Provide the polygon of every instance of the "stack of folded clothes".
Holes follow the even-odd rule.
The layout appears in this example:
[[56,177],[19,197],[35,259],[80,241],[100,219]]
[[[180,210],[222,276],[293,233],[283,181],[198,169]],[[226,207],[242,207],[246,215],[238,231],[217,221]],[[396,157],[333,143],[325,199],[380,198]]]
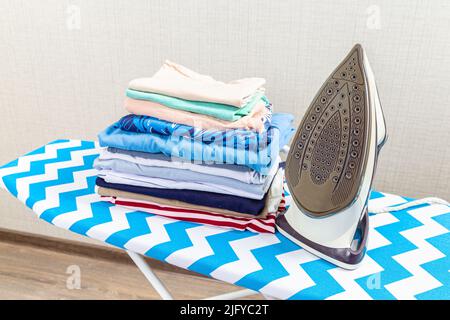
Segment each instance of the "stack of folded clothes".
[[103,200],[133,209],[176,219],[257,232],[275,232],[275,216],[285,210],[284,189],[284,172],[279,155],[280,149],[289,142],[294,130],[292,126],[293,115],[272,112],[272,107],[264,93],[265,80],[261,78],[247,78],[224,83],[171,62],[166,61],[160,70],[152,78],[142,78],[131,81],[126,93],[125,108],[130,113],[99,134],[100,145],[104,148],[94,166],[98,170],[97,189]]

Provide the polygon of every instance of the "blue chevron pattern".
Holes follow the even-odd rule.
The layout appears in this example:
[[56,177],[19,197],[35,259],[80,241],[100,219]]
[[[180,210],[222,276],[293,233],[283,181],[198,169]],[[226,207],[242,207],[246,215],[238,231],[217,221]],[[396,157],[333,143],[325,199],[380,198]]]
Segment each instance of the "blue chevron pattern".
[[[173,220],[143,212],[127,210],[102,201],[95,193],[95,183],[96,171],[91,167],[100,150],[95,142],[72,140],[57,140],[0,167],[0,185],[35,211],[40,218],[59,227],[164,261],[182,265],[190,270],[244,287],[260,291],[267,295],[284,299],[336,299],[345,298],[378,299],[450,299],[450,208],[442,205],[423,205],[396,212],[385,213],[369,218],[374,224],[371,228],[372,241],[362,266],[355,271],[345,271],[308,253],[278,233],[265,235],[231,230],[217,231],[212,227],[199,228],[198,224]],[[412,200],[375,191],[371,195],[371,202],[394,204]],[[205,254],[182,257],[185,252],[201,252]]]
[[110,244],[121,248],[125,248],[125,246],[129,239],[131,239],[145,234],[152,233],[146,222],[146,218],[148,217],[148,213],[141,212],[135,211],[136,212],[131,212],[127,214],[127,219],[129,224],[129,228],[121,231],[116,232],[110,235],[105,241]]
[[325,261],[320,260],[317,260],[307,263],[302,266],[315,283],[315,285],[299,292],[289,298],[294,299],[325,299],[341,292],[344,290],[330,275],[328,272],[329,270],[335,268],[332,264]]

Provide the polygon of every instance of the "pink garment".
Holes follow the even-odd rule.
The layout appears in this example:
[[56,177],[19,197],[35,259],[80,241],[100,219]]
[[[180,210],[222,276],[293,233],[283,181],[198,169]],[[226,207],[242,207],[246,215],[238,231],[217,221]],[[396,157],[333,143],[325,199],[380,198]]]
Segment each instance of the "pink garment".
[[216,80],[209,76],[197,73],[185,67],[167,60],[153,77],[147,78],[139,78],[131,81],[128,88],[139,91],[155,93],[175,97],[186,100],[219,103],[234,106],[239,108],[244,106],[250,97],[254,95],[256,91],[264,91],[262,87],[265,83],[265,78],[247,78],[236,80],[226,83]]
[[269,112],[265,105],[265,102],[261,101],[252,109],[251,113],[233,122],[222,120],[209,116],[171,108],[154,102],[129,98],[126,98],[124,102],[126,110],[133,114],[149,116],[172,122],[191,126],[208,130],[222,130],[242,128],[249,130],[255,130],[261,133],[264,129],[264,118]]

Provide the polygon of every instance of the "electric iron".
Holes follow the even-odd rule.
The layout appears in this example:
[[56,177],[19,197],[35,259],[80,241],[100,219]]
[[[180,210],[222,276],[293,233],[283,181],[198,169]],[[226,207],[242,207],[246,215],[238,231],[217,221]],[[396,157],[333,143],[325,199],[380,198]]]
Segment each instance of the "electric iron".
[[299,126],[289,152],[286,165],[286,180],[294,202],[286,213],[278,217],[276,221],[278,230],[289,239],[314,254],[338,266],[348,269],[356,269],[365,255],[368,232],[368,212],[367,205],[378,154],[387,137],[384,118],[373,74],[365,53],[361,45],[357,44],[326,81],[318,92]]

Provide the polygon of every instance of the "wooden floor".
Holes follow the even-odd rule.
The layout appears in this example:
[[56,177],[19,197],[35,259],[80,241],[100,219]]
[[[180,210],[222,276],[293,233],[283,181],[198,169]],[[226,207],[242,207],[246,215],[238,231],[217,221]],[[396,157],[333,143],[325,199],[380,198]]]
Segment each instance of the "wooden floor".
[[[57,241],[28,236],[0,232],[0,299],[160,299],[157,294],[125,253],[119,250],[106,250],[93,247],[69,243],[61,243]],[[234,286],[226,284],[153,260],[149,261],[155,272],[163,281],[176,299],[198,299],[242,289]],[[66,273],[70,266],[78,266],[81,274],[81,289],[69,289],[66,283],[70,274]],[[248,299],[261,299],[261,295],[249,296]]]

